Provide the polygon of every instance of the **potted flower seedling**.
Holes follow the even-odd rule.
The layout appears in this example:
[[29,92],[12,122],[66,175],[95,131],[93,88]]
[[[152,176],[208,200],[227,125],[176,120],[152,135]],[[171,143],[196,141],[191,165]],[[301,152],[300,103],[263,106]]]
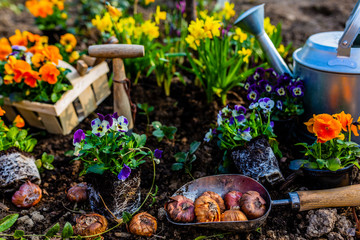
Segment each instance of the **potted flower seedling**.
[[304,159],[294,160],[290,163],[290,169],[295,170],[302,168],[307,182],[309,183],[309,187],[319,189],[336,187],[349,185],[351,173],[353,166],[360,168],[358,161],[360,154],[360,149],[357,143],[351,141],[352,134],[358,137],[359,119],[356,123],[350,115],[343,112],[334,115],[324,114],[314,115],[309,121],[305,123],[309,132],[315,135],[317,139],[313,144],[301,143],[296,144],[304,148]]
[[215,137],[219,138],[217,143],[219,148],[225,150],[224,156],[228,155],[230,159],[234,162],[239,172],[261,181],[267,181],[273,184],[284,179],[280,172],[275,154],[281,155],[273,130],[273,124],[270,118],[272,111],[275,106],[274,101],[268,98],[262,98],[249,106],[251,112],[247,113],[245,107],[236,105],[233,110],[227,106],[220,111],[217,117],[217,129],[210,129],[206,135],[204,140],[208,142]]
[[18,115],[12,125],[8,127],[1,119],[1,118],[6,112],[0,107],[0,189],[5,192],[11,192],[19,188],[19,186],[29,180],[37,184],[40,184],[40,175],[35,163],[35,158],[27,153],[32,152],[37,142],[37,140],[31,137],[26,130],[21,128],[25,125],[24,120]]
[[76,160],[81,160],[84,167],[80,175],[86,174],[87,178],[90,183],[89,189],[90,189],[89,199],[93,210],[104,215],[109,215],[108,208],[113,215],[119,218],[124,211],[132,213],[137,210],[140,204],[140,175],[139,166],[144,163],[148,159],[158,162],[161,157],[162,151],[156,149],[154,152],[145,146],[146,142],[146,136],[134,133],[128,134],[128,119],[115,113],[112,115],[109,114],[105,116],[98,114],[98,118],[94,119],[91,123],[92,130],[85,133],[81,128],[75,132],[73,142],[75,149]]
[[247,92],[247,99],[252,102],[257,102],[259,98],[267,97],[275,102],[275,106],[271,118],[274,122],[274,131],[280,140],[289,140],[290,132],[294,130],[296,123],[297,116],[301,115],[304,111],[303,107],[304,85],[303,81],[299,78],[293,78],[286,73],[281,75],[277,74],[272,68],[267,69],[257,68],[254,74],[249,77],[245,83],[244,88]]

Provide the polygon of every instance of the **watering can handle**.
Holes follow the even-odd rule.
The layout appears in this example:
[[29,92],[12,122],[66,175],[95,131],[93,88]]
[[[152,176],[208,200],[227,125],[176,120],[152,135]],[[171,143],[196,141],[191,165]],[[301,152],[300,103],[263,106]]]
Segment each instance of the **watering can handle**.
[[346,23],[346,26],[342,35],[338,43],[337,54],[338,57],[350,57],[351,48],[353,44],[360,31],[360,0],[356,3],[356,4],[349,18]]

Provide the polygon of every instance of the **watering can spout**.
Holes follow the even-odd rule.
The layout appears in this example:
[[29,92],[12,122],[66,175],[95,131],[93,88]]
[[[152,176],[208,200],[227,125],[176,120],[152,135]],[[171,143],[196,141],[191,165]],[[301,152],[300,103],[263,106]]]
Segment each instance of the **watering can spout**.
[[238,26],[245,31],[255,36],[259,42],[268,60],[272,66],[278,73],[282,74],[287,73],[291,76],[293,75],[292,73],[280,55],[272,42],[266,33],[264,29],[264,4],[261,4],[250,9],[245,12],[236,20],[234,24]]

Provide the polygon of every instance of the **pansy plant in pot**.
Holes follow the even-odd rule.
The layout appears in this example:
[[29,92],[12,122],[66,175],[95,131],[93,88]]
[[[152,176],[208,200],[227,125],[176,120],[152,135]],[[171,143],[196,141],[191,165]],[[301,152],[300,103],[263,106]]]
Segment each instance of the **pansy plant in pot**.
[[284,178],[280,172],[275,154],[281,157],[281,153],[278,147],[278,143],[275,138],[276,137],[272,130],[273,124],[270,119],[272,111],[275,106],[274,101],[268,98],[260,98],[257,102],[250,105],[250,112],[249,114],[243,106],[236,105],[232,110],[227,106],[220,111],[217,117],[217,129],[210,129],[206,135],[204,140],[208,142],[216,136],[218,139],[218,145],[220,149],[225,150],[224,157],[224,165],[220,167],[220,171],[226,171],[232,160],[240,173],[251,177],[261,181],[266,180],[272,184]]
[[304,111],[303,107],[304,85],[303,81],[299,78],[293,78],[289,75],[287,73],[280,75],[271,68],[267,69],[261,68],[257,68],[254,74],[247,79],[243,88],[247,91],[247,99],[252,102],[257,102],[259,98],[267,97],[275,102],[275,107],[271,116],[271,119],[275,122],[274,131],[280,141],[287,141],[290,137],[289,132],[295,128],[296,124],[297,116],[301,115]]
[[75,132],[73,142],[75,149],[76,160],[81,160],[84,167],[80,175],[86,174],[90,184],[89,191],[90,189],[89,199],[94,211],[107,215],[109,214],[104,205],[103,199],[110,202],[105,203],[115,217],[120,217],[123,212],[135,213],[139,208],[140,204],[140,172],[137,168],[148,159],[153,161],[155,172],[155,162],[159,162],[163,151],[156,149],[154,152],[145,146],[146,142],[146,136],[134,133],[128,134],[128,119],[115,113],[112,115],[109,114],[105,116],[98,114],[98,118],[94,119],[91,123],[92,130],[85,132],[80,129]]
[[307,179],[311,188],[328,188],[349,185],[351,172],[353,166],[360,168],[358,161],[360,154],[360,149],[357,143],[351,141],[352,134],[359,136],[358,130],[360,117],[356,123],[350,114],[347,114],[343,112],[334,115],[324,114],[313,115],[313,117],[309,121],[305,123],[309,132],[315,135],[317,139],[313,144],[301,143],[295,144],[304,147],[304,159],[294,160],[290,163],[290,169],[295,170],[302,168]]

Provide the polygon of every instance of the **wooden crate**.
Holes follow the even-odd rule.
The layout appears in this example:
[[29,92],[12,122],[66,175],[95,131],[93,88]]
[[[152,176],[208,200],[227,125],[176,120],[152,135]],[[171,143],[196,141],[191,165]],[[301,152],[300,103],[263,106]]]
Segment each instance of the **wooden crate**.
[[63,94],[63,97],[54,104],[34,102],[25,100],[18,102],[12,102],[6,97],[4,103],[3,107],[6,112],[5,116],[11,121],[13,121],[17,114],[20,114],[30,126],[45,129],[50,133],[67,135],[85,118],[96,109],[99,104],[111,93],[108,83],[107,74],[109,70],[107,63],[103,62],[94,67],[85,76],[80,76],[74,68],[65,62],[61,62],[59,65],[66,68],[70,68],[71,72],[67,76],[74,88]]

